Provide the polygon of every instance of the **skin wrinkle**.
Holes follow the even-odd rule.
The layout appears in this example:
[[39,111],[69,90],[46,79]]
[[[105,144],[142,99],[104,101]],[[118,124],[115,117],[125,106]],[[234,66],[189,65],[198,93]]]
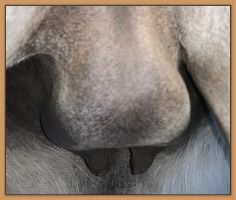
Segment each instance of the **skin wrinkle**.
[[[218,119],[227,137],[228,141],[230,141],[230,89],[230,34],[229,21],[230,17],[229,6],[222,7],[218,6],[218,7],[202,7],[204,8],[197,7],[193,7],[190,9],[186,9],[186,7],[179,7],[177,16],[184,20],[177,20],[181,31],[179,36],[181,44],[186,48],[187,58],[186,62],[188,66],[189,73],[194,75],[194,80],[202,92],[206,100]],[[200,17],[196,16],[190,21],[186,17],[194,8],[198,14],[206,18],[206,20],[200,20]],[[205,52],[200,50],[205,48],[209,50]],[[191,48],[191,51],[187,50]]]
[[[216,37],[211,37],[209,30],[214,29],[216,25],[211,17],[205,17],[213,12],[198,7],[178,8],[169,6],[133,7],[73,7],[56,6],[51,8],[47,15],[33,32],[24,48],[16,56],[16,64],[8,75],[13,81],[7,91],[7,158],[7,194],[152,194],[229,194],[230,190],[229,146],[216,126],[224,124],[218,111],[215,114],[215,104],[227,113],[222,102],[216,102],[210,95],[219,87],[221,92],[215,94],[222,96],[222,91],[228,91],[228,87],[220,76],[213,76],[221,70],[228,77],[227,41],[221,43],[216,47],[218,34],[224,31],[219,28]],[[110,170],[102,177],[97,176],[90,171],[81,157],[68,151],[75,149],[91,149],[100,147],[115,148],[110,161]],[[167,146],[155,158],[152,165],[142,174],[132,175],[130,167],[130,152],[126,147],[143,146],[152,144]],[[195,89],[189,89],[178,71],[182,64],[179,60],[183,53],[187,54],[185,61],[190,74],[211,109],[211,116],[208,110],[200,111],[205,105],[194,100],[191,93],[196,93]],[[52,142],[45,136],[41,126],[49,119],[40,122],[39,115],[35,109],[44,100],[44,115],[51,115],[52,137]],[[197,19],[203,16],[210,20],[211,27],[204,27],[205,33],[201,33],[201,26],[192,28],[185,22],[187,13]],[[34,71],[35,64],[28,62],[33,56],[40,64],[39,71]],[[200,35],[203,41],[212,40],[207,46],[210,52],[206,54],[206,47],[199,39]],[[13,72],[17,67],[25,65],[25,73]],[[35,103],[34,99],[44,95],[48,93],[46,98],[41,98]],[[27,57],[28,61],[22,64],[17,61]],[[212,122],[212,117],[220,117],[217,123]],[[213,59],[223,56],[226,62]],[[37,74],[42,74],[42,79],[38,80]],[[197,35],[190,36],[195,30]],[[33,70],[27,71],[31,65]],[[196,122],[192,117],[196,114]],[[211,65],[217,66],[212,70]]]

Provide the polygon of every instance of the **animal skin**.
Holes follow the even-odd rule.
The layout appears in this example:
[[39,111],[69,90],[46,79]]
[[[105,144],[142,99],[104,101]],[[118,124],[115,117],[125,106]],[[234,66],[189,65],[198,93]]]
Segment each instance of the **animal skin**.
[[[6,194],[230,194],[230,188],[230,6],[52,6],[24,7],[7,6],[6,81]],[[14,31],[20,25],[20,31]]]

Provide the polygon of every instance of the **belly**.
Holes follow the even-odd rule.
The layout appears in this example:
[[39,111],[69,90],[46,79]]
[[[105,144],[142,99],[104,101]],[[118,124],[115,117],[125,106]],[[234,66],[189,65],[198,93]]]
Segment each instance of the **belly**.
[[[149,145],[162,145],[167,144],[180,135],[188,123],[190,114],[190,106],[188,92],[178,70],[179,45],[174,35],[174,28],[170,12],[167,8],[135,7],[118,7],[114,13],[114,7],[87,7],[83,8],[77,7],[73,8],[55,7],[46,19],[39,27],[37,32],[32,38],[25,52],[43,52],[53,56],[56,62],[52,65],[46,64],[45,68],[51,68],[53,80],[52,81],[51,96],[45,100],[45,106],[41,116],[46,134],[59,145],[71,150],[78,150],[96,148],[112,148]],[[64,15],[55,17],[56,9],[62,9]],[[166,17],[159,20],[159,15]],[[65,18],[68,19],[68,23],[64,23]]]
[[[189,120],[190,112],[190,105],[188,93],[183,81],[177,70],[166,71],[157,70],[152,66],[143,66],[135,69],[135,73],[129,73],[129,66],[122,67],[116,66],[117,70],[113,76],[114,66],[110,72],[108,67],[104,67],[101,71],[92,69],[75,76],[65,72],[61,78],[59,74],[52,90],[52,96],[48,98],[41,116],[44,128],[48,136],[59,145],[71,150],[79,150],[97,148],[113,148],[152,145],[166,145],[181,134],[187,125]],[[112,75],[103,76],[103,70]]]

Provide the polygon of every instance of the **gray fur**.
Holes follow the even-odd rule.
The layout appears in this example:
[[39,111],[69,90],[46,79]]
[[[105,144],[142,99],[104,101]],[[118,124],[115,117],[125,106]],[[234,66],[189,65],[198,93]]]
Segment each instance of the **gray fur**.
[[[189,97],[185,86],[178,72],[178,65],[179,47],[175,35],[172,16],[172,8],[145,7],[54,7],[32,36],[25,48],[24,54],[36,53],[45,53],[51,55],[55,60],[55,65],[48,65],[52,72],[53,82],[51,96],[42,113],[42,119],[43,125],[49,137],[59,145],[72,150],[81,150],[95,148],[115,148],[135,146],[168,144],[172,140],[181,134],[189,121],[190,111]],[[66,140],[72,139],[73,143],[56,140],[55,131]],[[161,29],[166,29],[166,34],[162,35]],[[126,13],[126,20],[120,19]],[[64,128],[58,128],[58,123]],[[159,20],[160,16],[166,16]]]
[[[175,7],[169,6],[135,7],[94,7],[56,6],[46,8],[41,14],[42,20],[37,21],[31,26],[27,26],[22,41],[14,39],[8,53],[7,88],[6,181],[6,190],[8,194],[229,194],[230,190],[229,121],[230,114],[229,103],[230,81],[229,50],[229,7]],[[109,172],[103,177],[95,176],[87,167],[81,157],[67,150],[85,150],[95,148],[115,148]],[[130,155],[127,147],[144,146],[147,145],[166,146],[165,150],[158,154],[150,168],[144,174],[132,175],[130,171]],[[210,112],[203,109],[205,105],[195,96],[196,89],[190,88],[179,73],[182,58],[183,59],[194,82],[207,102]],[[223,138],[225,133],[228,141]]]
[[10,194],[229,194],[230,190],[230,176],[229,155],[227,143],[221,137],[207,117],[191,134],[191,139],[181,146],[177,147],[168,148],[157,156],[153,164],[145,174],[131,176],[129,165],[129,153],[127,149],[117,149],[112,160],[112,164],[111,169],[105,177],[99,177],[95,176],[89,171],[80,157],[56,146],[48,141],[41,131],[30,131],[20,128],[15,128],[8,130],[8,140],[10,144],[7,145],[7,175],[7,193]]
[[179,38],[181,43],[186,50],[187,58],[186,62],[188,70],[204,96],[210,107],[214,112],[216,117],[223,129],[227,137],[228,141],[230,141],[230,70],[230,6],[206,6],[200,7],[195,6],[191,7],[177,7],[177,18],[180,31]]

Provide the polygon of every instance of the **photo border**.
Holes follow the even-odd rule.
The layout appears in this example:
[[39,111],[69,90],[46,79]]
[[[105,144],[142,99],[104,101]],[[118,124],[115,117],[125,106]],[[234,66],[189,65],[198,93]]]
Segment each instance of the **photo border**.
[[[0,156],[0,173],[2,180],[0,183],[0,200],[9,199],[20,199],[24,200],[31,199],[48,199],[52,200],[67,199],[74,199],[76,198],[89,200],[90,199],[96,199],[96,200],[112,198],[113,199],[136,199],[134,200],[144,199],[200,199],[232,199],[236,198],[235,192],[236,186],[235,187],[236,176],[235,178],[236,157],[234,152],[236,151],[235,137],[232,135],[235,131],[235,126],[233,122],[234,117],[235,113],[235,108],[233,102],[235,102],[235,93],[232,87],[236,84],[235,75],[235,69],[232,67],[235,66],[235,46],[236,46],[235,39],[236,33],[235,29],[236,11],[235,13],[236,1],[230,1],[207,1],[199,0],[196,4],[196,1],[175,1],[171,0],[167,1],[142,0],[129,0],[125,1],[117,0],[110,1],[106,0],[76,0],[78,1],[72,0],[60,0],[41,0],[37,1],[29,0],[0,0],[0,16],[1,14],[0,21],[0,45],[1,43],[0,52],[0,60],[1,64],[0,71],[0,82],[1,80],[0,89],[0,102],[1,106],[0,123],[1,123],[0,130],[0,146],[2,150]],[[5,92],[6,94],[5,85],[6,60],[5,57],[6,43],[5,34],[6,32],[5,27],[5,7],[8,5],[230,5],[231,7],[231,69],[231,139],[230,143],[231,149],[231,195],[8,195],[5,194],[5,176],[6,172],[5,165],[5,109],[6,103]]]

